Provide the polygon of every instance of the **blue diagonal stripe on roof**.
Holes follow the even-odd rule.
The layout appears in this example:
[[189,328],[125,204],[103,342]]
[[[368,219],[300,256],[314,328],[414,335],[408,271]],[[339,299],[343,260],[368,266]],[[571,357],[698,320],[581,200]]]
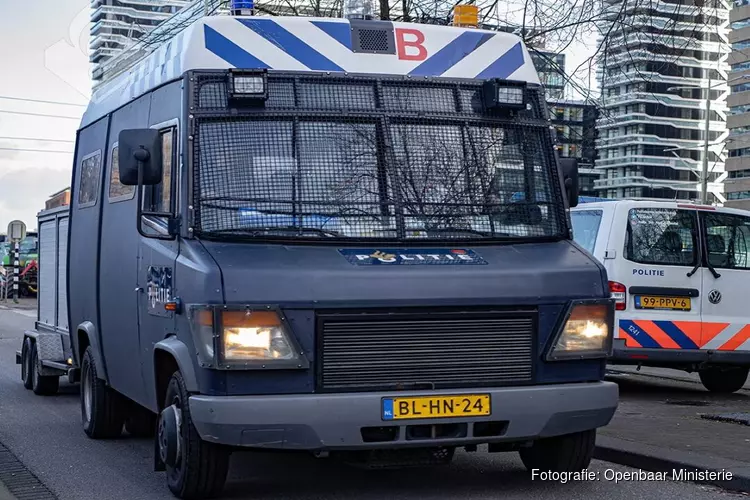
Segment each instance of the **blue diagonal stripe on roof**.
[[326,21],[311,21],[311,23],[336,40],[350,50],[352,50],[351,31],[349,23],[334,22]]
[[271,67],[234,43],[209,26],[204,25],[205,43],[206,49],[218,56],[236,68],[249,69],[270,69]]
[[238,19],[239,22],[251,29],[267,40],[275,45],[307,67],[311,70],[324,71],[346,71],[340,67],[297,37],[272,20],[260,19]]
[[485,33],[468,31],[463,33],[418,66],[412,70],[409,74],[413,76],[440,76],[475,50],[484,43],[493,37],[494,33]]
[[475,77],[481,79],[498,78],[502,79],[507,78],[517,70],[523,66],[524,62],[523,50],[520,42],[502,55],[484,70]]

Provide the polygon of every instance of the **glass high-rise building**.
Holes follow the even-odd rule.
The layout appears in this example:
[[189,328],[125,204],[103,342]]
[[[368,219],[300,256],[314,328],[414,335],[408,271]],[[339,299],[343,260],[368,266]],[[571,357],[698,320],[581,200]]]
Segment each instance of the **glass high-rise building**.
[[[611,198],[699,199],[704,142],[707,133],[710,145],[708,156],[709,181],[713,182],[724,173],[727,150],[725,146],[727,116],[728,26],[729,10],[722,0],[656,0],[644,3],[636,0],[605,0],[613,28],[608,43],[599,60],[603,107],[597,125],[598,131],[596,168],[602,171],[602,178],[595,183],[600,196]],[[705,122],[707,97],[711,99],[708,129]],[[718,201],[709,193],[709,202]]]
[[92,15],[91,13],[90,61],[92,65],[92,77],[95,83],[102,79],[106,62],[118,55],[126,48],[151,31],[162,22],[189,4],[192,0],[91,0]]

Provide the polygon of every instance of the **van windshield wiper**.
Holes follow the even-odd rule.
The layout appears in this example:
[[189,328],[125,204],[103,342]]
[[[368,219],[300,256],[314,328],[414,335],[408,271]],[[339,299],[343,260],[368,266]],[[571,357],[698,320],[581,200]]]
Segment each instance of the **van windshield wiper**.
[[470,235],[479,235],[485,237],[506,237],[513,236],[509,233],[486,231],[475,230],[470,228],[448,227],[441,227],[437,228],[426,228],[421,231],[429,233],[464,233]]
[[330,237],[338,237],[343,236],[339,232],[315,228],[291,226],[267,226],[263,227],[222,229],[213,231],[212,232],[220,234],[236,233],[247,234],[254,236],[261,235],[270,232],[278,231],[285,232],[292,232],[300,234],[310,233]]

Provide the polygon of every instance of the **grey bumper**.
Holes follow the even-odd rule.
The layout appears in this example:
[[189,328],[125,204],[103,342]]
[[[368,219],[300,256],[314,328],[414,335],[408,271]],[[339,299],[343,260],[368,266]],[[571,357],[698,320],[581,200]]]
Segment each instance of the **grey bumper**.
[[[190,396],[191,416],[199,434],[206,441],[235,446],[276,449],[305,450],[344,450],[468,444],[492,442],[515,441],[566,434],[608,425],[618,405],[618,386],[610,382],[589,383],[408,393],[408,396],[489,393],[491,397],[491,416],[387,421],[382,420],[381,398],[397,395],[392,393],[362,393],[265,396]],[[436,424],[460,424],[441,427],[437,434],[445,437],[431,437],[433,433],[415,432],[415,427]],[[365,441],[362,434],[383,427],[397,427],[382,435],[391,437],[372,441],[371,433]]]

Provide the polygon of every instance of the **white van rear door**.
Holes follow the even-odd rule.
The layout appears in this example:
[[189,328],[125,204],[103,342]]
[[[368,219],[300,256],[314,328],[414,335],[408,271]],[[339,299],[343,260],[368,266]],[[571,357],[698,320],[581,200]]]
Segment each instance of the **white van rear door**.
[[703,311],[703,323],[702,338],[703,348],[727,351],[750,350],[750,303],[749,299],[750,285],[750,217],[736,214],[702,211],[701,216],[705,227],[707,260],[719,277],[706,267],[702,268],[704,288],[701,296]]
[[624,310],[617,312],[619,338],[625,338],[627,348],[698,349],[701,335],[701,303],[700,298],[702,276],[699,265],[698,236],[698,218],[695,210],[645,206],[631,207],[627,213],[619,212],[615,227],[624,233],[624,248],[614,261],[609,279],[621,283],[627,291],[627,302]]
[[598,207],[594,208],[578,208],[570,211],[574,241],[598,259],[603,262],[609,234],[613,209],[605,211],[603,208]]

